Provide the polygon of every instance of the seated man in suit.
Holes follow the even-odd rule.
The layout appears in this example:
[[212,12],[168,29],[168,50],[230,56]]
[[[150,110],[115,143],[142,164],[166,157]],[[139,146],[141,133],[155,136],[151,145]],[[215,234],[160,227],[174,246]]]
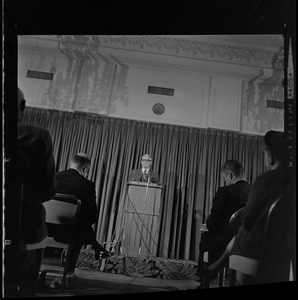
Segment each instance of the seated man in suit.
[[152,157],[148,154],[143,154],[141,162],[142,168],[132,170],[129,176],[129,180],[127,181],[132,181],[150,183],[158,184],[159,182],[159,177],[158,173],[151,169],[152,165]]
[[47,202],[56,191],[55,176],[55,164],[53,154],[52,140],[49,132],[45,129],[28,123],[23,120],[23,116],[25,109],[25,100],[23,92],[18,87],[17,104],[17,135],[15,152],[4,153],[9,156],[5,163],[5,236],[6,244],[4,250],[4,298],[33,297],[38,276],[39,269],[34,266],[40,264],[42,252],[38,249],[29,251],[22,250],[18,247],[20,241],[30,244],[41,242],[47,235],[47,227],[45,221],[46,212],[42,203]]
[[221,169],[221,173],[227,186],[219,188],[214,197],[212,205],[211,212],[206,221],[206,226],[207,230],[201,234],[201,240],[199,248],[198,275],[200,277],[202,276],[203,266],[203,255],[205,251],[208,251],[208,263],[212,263],[220,257],[224,251],[231,238],[229,232],[229,220],[233,213],[245,206],[250,190],[250,186],[244,178],[244,172],[242,164],[238,161],[233,159],[224,163]]
[[[81,249],[83,245],[91,244],[93,249],[94,249],[96,258],[99,256],[99,252],[103,252],[108,256],[108,252],[96,241],[95,234],[92,225],[97,221],[97,211],[95,185],[94,182],[86,178],[91,164],[91,160],[89,156],[84,153],[79,153],[74,156],[70,162],[70,169],[56,173],[57,189],[57,193],[68,194],[76,196],[77,198],[81,200],[81,206],[78,220],[76,226],[76,232],[74,246],[73,250],[71,252],[68,273],[74,273],[76,265]],[[69,232],[66,230],[56,230],[55,225],[49,225],[49,233],[53,234],[57,241],[67,239]]]
[[[258,278],[254,278],[243,274],[238,279],[238,284],[251,284],[288,281],[289,275],[289,266],[295,250],[292,242],[294,239],[293,231],[295,231],[295,215],[293,212],[294,203],[290,203],[296,198],[290,199],[288,194],[280,200],[284,208],[280,212],[279,218],[280,223],[274,225],[275,230],[269,245],[275,245],[264,249],[266,253],[262,253],[264,241],[269,242],[264,237],[268,212],[271,205],[279,196],[289,192],[290,184],[290,180],[288,166],[288,159],[287,138],[285,133],[271,130],[264,135],[264,160],[266,171],[257,177],[252,186],[250,194],[242,216],[242,223],[235,237],[231,240],[222,256],[212,264],[208,266],[209,274],[217,272],[228,260],[230,255],[238,255],[259,260]],[[287,217],[283,216],[284,212]]]

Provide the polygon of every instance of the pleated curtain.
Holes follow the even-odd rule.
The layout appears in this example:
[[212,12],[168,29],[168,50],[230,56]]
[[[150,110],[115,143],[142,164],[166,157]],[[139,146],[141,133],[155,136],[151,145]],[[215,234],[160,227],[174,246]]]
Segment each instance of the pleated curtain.
[[49,110],[31,107],[26,107],[24,118],[29,123],[48,129],[52,137],[54,157],[57,171],[68,169],[70,158],[77,152],[84,152],[91,156],[92,162],[88,178],[95,182],[96,188],[98,211],[98,218],[95,228],[97,240],[101,243],[110,243],[120,238],[123,213],[123,205],[125,201],[128,176],[132,169],[140,167],[141,156],[145,153],[149,153],[153,159],[153,169],[159,173],[161,183],[164,188],[162,193],[158,253],[158,257],[197,261],[200,236],[200,224],[206,221],[212,204],[212,200],[217,190],[223,183],[220,172],[221,167],[226,160],[234,158],[243,163],[247,180],[251,185],[256,177],[264,171],[264,165],[261,136],[252,136],[238,133],[212,129],[204,129],[115,118],[105,116]]

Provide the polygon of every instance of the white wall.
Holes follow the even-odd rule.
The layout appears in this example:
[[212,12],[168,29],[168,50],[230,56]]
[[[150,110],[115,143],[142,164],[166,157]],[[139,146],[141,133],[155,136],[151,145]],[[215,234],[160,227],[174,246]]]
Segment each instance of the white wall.
[[[243,65],[244,58],[239,62],[239,55],[235,54],[238,60],[236,64],[221,59],[212,60],[196,58],[189,56],[177,56],[177,46],[168,56],[161,52],[151,53],[106,47],[91,47],[80,40],[71,42],[60,39],[55,36],[20,36],[18,54],[18,84],[25,94],[28,106],[74,111],[81,111],[124,118],[204,128],[209,127],[254,134],[262,134],[270,129],[283,130],[283,110],[268,108],[265,100],[273,98],[283,102],[283,90],[280,83],[270,83],[270,77],[280,75],[268,65]],[[164,96],[146,93],[149,85],[175,89],[174,96]],[[27,70],[50,72],[55,73],[52,81],[48,80],[27,78]],[[162,116],[155,115],[152,111],[152,106],[158,102],[164,104],[167,110]],[[261,69],[263,71],[262,76],[258,76]]]
[[[110,115],[117,117],[150,121],[154,122],[183,125],[197,127],[206,127],[208,103],[209,85],[209,80],[208,76],[202,76],[195,74],[191,74],[158,70],[130,68],[126,80],[127,91],[126,93],[126,102],[119,95],[116,99],[115,109],[110,111]],[[174,96],[166,96],[148,93],[148,86],[154,86],[174,89]],[[166,109],[164,115],[157,115],[153,113],[152,108],[155,103],[163,103]]]

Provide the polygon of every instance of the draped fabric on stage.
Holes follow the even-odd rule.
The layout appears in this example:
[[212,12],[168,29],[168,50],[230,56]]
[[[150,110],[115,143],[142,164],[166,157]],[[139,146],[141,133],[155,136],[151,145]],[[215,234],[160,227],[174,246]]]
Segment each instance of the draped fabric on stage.
[[264,165],[262,147],[262,137],[211,129],[203,129],[114,118],[105,116],[49,110],[26,107],[24,119],[28,122],[48,129],[52,137],[56,167],[56,171],[66,170],[70,159],[76,152],[85,152],[93,158],[88,178],[94,181],[96,185],[98,208],[98,221],[95,227],[97,240],[108,245],[119,237],[119,232],[115,232],[119,207],[124,200],[126,191],[129,172],[133,169],[140,167],[141,156],[145,153],[149,153],[153,159],[153,169],[159,173],[161,183],[164,187],[161,202],[160,224],[158,257],[172,259],[192,260],[197,261],[200,236],[200,224],[205,221],[208,215],[212,199],[222,182],[220,174],[220,167],[228,159],[236,158],[243,163],[246,177],[249,183],[253,183],[257,175],[264,171]]
[[177,280],[185,280],[189,279],[194,280],[198,279],[197,274],[197,264],[193,261],[164,259],[160,258],[148,258],[132,256],[128,257],[119,255],[107,259],[99,260],[94,260],[94,254],[92,250],[82,250],[76,266],[80,269],[89,270],[95,270],[108,273],[120,274],[135,277],[143,277],[164,279]]

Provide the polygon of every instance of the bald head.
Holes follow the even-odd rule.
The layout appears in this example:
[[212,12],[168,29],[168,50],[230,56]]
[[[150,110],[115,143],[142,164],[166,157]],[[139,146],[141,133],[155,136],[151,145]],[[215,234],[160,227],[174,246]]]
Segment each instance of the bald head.
[[70,167],[73,168],[77,169],[83,176],[87,176],[87,174],[91,164],[91,157],[84,153],[76,153],[70,162]]
[[238,161],[234,159],[232,159],[225,162],[221,169],[221,172],[226,185],[230,185],[233,184],[239,180],[244,179],[244,169],[242,164]]
[[83,153],[79,153],[75,154],[71,161],[71,164],[73,164],[77,166],[75,167],[80,169],[84,167],[85,166],[89,166],[91,163],[91,159],[87,154]]

